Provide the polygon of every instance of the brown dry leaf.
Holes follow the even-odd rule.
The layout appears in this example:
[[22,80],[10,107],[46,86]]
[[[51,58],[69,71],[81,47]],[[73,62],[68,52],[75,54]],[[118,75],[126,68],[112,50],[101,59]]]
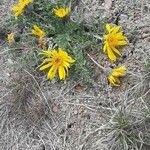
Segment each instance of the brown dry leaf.
[[105,0],[105,4],[104,7],[107,11],[108,10],[112,7],[112,0]]
[[79,92],[83,91],[85,87],[82,85],[81,84],[77,84],[75,87],[75,89],[78,93]]

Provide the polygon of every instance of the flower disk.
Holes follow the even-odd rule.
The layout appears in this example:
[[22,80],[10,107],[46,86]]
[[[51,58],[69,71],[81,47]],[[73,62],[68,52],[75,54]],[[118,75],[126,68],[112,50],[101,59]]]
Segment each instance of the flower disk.
[[44,65],[40,67],[40,71],[50,68],[47,75],[47,78],[51,80],[55,77],[56,73],[58,72],[60,80],[65,80],[67,75],[68,75],[68,68],[70,68],[70,64],[75,62],[75,60],[70,57],[67,52],[64,51],[60,48],[59,47],[57,52],[55,49],[54,49],[50,51],[49,50],[43,51],[43,53],[46,57],[43,62]]
[[33,34],[39,37],[40,38],[44,37],[46,34],[42,29],[39,29],[41,28],[36,25],[34,25],[32,30],[32,34]]
[[64,7],[66,8],[60,7],[60,9],[57,5],[57,7],[53,9],[54,13],[57,17],[63,18],[67,16],[68,15],[70,11],[69,7]]
[[106,24],[106,29],[108,32],[108,34],[104,35],[104,40],[105,40],[103,49],[104,50],[102,51],[107,53],[110,60],[115,61],[116,61],[117,57],[115,56],[117,55],[121,56],[121,54],[116,47],[126,45],[127,43],[126,39],[127,37],[123,35],[123,34],[120,30],[121,26],[115,26],[111,28],[110,24]]
[[120,82],[119,78],[122,77],[126,76],[126,67],[124,66],[122,66],[118,68],[112,70],[111,74],[108,76],[108,80],[111,85],[114,86],[120,86]]
[[12,10],[16,13],[13,15],[17,17],[22,14],[26,6],[30,3],[32,3],[32,0],[19,0],[18,4],[12,7]]

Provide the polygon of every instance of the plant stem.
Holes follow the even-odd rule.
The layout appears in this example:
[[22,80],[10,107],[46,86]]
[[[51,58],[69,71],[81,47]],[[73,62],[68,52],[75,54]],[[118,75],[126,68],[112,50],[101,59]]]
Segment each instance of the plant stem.
[[90,54],[87,53],[88,57],[101,69],[106,73],[110,72],[110,69],[109,68],[105,68],[98,63],[92,58]]

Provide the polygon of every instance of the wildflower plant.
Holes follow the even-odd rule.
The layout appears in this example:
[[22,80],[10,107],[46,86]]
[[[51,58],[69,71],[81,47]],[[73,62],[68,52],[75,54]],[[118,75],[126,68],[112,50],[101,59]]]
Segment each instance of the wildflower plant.
[[[25,5],[24,3],[24,11],[20,17],[16,21],[18,25],[19,30],[21,30],[21,32],[24,27],[24,31],[29,33],[29,37],[34,39],[34,36],[38,38],[38,45],[36,42],[37,40],[35,39],[35,44],[34,48],[37,48],[33,52],[29,52],[34,55],[37,59],[35,63],[35,68],[43,61],[43,63],[39,70],[45,70],[49,69],[47,76],[47,78],[51,80],[55,77],[57,73],[60,80],[64,80],[68,75],[68,69],[70,68],[70,64],[72,64],[70,71],[70,76],[76,79],[80,78],[88,81],[90,77],[91,71],[90,65],[87,62],[87,52],[100,49],[100,44],[94,35],[103,35],[103,29],[99,27],[102,27],[104,22],[95,22],[92,26],[85,24],[84,20],[78,19],[77,21],[73,21],[70,16],[71,16],[73,10],[71,6],[71,1],[66,0],[60,1],[57,3],[51,3],[47,0],[43,0],[42,4],[39,0],[35,1],[27,0]],[[103,51],[108,54],[109,59],[115,62],[117,60],[117,56],[121,56],[119,49],[118,51],[119,46],[126,45],[127,43],[126,38],[123,34],[120,26],[113,26],[112,28],[110,24],[106,24],[106,28],[109,34],[104,35],[104,44]],[[53,59],[61,53],[73,59],[70,63],[67,59],[68,64],[69,63],[68,68],[62,63],[60,67],[54,63]],[[47,58],[48,56],[43,53],[45,57],[44,61],[39,57],[41,52],[41,51],[46,52],[48,48],[51,55],[49,59]],[[65,58],[60,55],[59,59],[62,62],[66,62]],[[52,47],[49,44],[49,39],[51,39]],[[25,55],[26,59],[30,60],[28,55]],[[18,5],[21,5],[20,2],[19,0]],[[30,4],[30,7],[26,7],[26,6]],[[49,60],[49,62],[45,62],[45,60]],[[119,83],[114,82],[118,85]]]
[[[86,53],[87,50],[92,49],[97,49],[99,46],[96,39],[93,36],[94,32],[93,34],[89,34],[90,30],[95,32],[95,27],[89,26],[87,27],[83,20],[73,21],[69,18],[72,12],[71,7],[71,1],[63,0],[65,1],[58,1],[58,4],[50,3],[49,4],[48,0],[43,0],[42,4],[39,0],[36,1],[32,2],[30,6],[26,8],[24,12],[16,21],[18,25],[19,30],[23,30],[21,29],[24,28],[24,31],[29,33],[29,36],[34,39],[34,36],[38,38],[38,49],[35,50],[35,54],[33,55],[38,55],[37,52],[38,50],[40,54],[42,50],[46,50],[49,46],[48,42],[50,38],[54,46],[55,45],[52,49],[56,49],[61,48],[71,57],[75,60],[75,62],[71,68],[70,73],[71,71],[70,76],[71,76],[76,79],[80,76],[83,80],[88,80],[88,77],[90,77],[90,68],[87,64]],[[42,58],[38,60],[40,65]],[[35,63],[35,66],[39,65]],[[35,42],[37,41],[35,37]]]

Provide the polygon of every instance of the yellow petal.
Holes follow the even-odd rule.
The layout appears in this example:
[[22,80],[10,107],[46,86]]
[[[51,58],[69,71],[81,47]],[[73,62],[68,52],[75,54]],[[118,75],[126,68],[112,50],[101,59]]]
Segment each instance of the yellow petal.
[[116,39],[120,40],[124,40],[128,37],[125,36],[120,32],[115,35]]
[[117,44],[118,45],[122,46],[120,45],[126,45],[128,43],[125,41],[118,41]]
[[119,31],[121,27],[122,26],[115,26],[111,29],[111,33],[115,34],[115,33],[119,32]]
[[70,11],[70,8],[68,6],[66,9],[66,13],[67,15]]
[[118,72],[114,72],[111,74],[115,77],[122,77],[126,75],[125,73]]
[[44,63],[51,62],[52,60],[52,58],[45,58],[43,62]]
[[112,50],[117,54],[120,56],[121,56],[121,53],[114,47],[112,47]]
[[36,31],[33,29],[31,30],[32,34],[37,35],[37,31]]
[[116,61],[116,57],[114,53],[113,53],[111,48],[109,47],[107,47],[107,51],[109,59],[113,61]]
[[120,66],[122,67],[117,68],[112,71],[112,76],[117,77],[122,77],[126,75],[126,67],[124,66]]
[[64,61],[63,64],[63,66],[70,68],[70,64],[68,62]]
[[54,79],[55,75],[56,75],[57,69],[56,67],[51,67],[47,75],[47,78],[51,80]]
[[66,76],[66,73],[64,68],[65,67],[59,66],[58,70],[59,74],[59,77],[61,81],[63,79],[64,80]]
[[50,57],[52,55],[52,51],[48,50],[44,50],[44,52],[43,50],[41,54],[46,55],[48,57]]
[[45,65],[44,65],[38,69],[41,71],[44,70],[48,68],[53,64],[49,63]]
[[123,72],[127,70],[128,69],[124,66],[122,66],[115,69],[118,71]]
[[115,79],[111,74],[108,78],[109,81],[111,85],[115,85]]
[[53,11],[57,17],[63,18],[64,17],[68,15],[70,11],[69,7],[64,8],[62,7],[59,8],[58,6],[54,8]]
[[62,55],[67,54],[62,48],[58,48],[58,53],[60,53]]
[[17,11],[19,7],[17,6],[12,6],[12,8],[10,8],[14,11]]
[[73,59],[69,56],[68,56],[67,52],[63,51],[60,47],[58,50],[60,51],[58,53],[64,57],[66,59],[64,60],[70,63],[74,63],[76,61]]
[[51,51],[51,57],[56,57],[58,54],[58,52],[54,49],[52,50]]
[[110,24],[106,24],[106,29],[109,33],[111,30]]
[[37,25],[33,25],[34,30],[39,30],[39,27]]
[[106,52],[106,48],[107,48],[106,44],[104,44],[103,49],[104,54]]
[[33,34],[39,36],[39,37],[43,37],[47,34],[45,32],[36,25],[34,25],[32,31]]
[[[119,86],[118,81],[118,79],[113,77],[111,74],[108,78],[109,81],[112,86]],[[119,83],[120,83],[120,82],[119,81]]]
[[66,57],[66,61],[70,63],[74,63],[75,61],[76,60],[72,59],[69,55],[67,59]]
[[70,64],[68,62],[64,62],[63,65],[66,71],[67,77],[68,75],[68,68],[70,68]]
[[64,66],[66,72],[66,76],[68,76],[68,67]]

